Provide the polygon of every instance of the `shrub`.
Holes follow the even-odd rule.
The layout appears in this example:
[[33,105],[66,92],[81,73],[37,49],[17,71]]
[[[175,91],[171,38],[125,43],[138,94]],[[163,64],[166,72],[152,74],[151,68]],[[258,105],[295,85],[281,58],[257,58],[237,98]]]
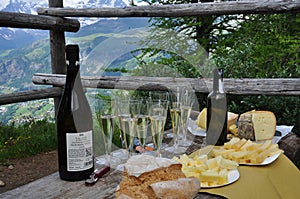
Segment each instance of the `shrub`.
[[46,119],[40,120],[36,120],[32,118],[27,118],[27,120],[24,124],[17,125],[14,123],[6,125],[0,126],[0,150],[1,154],[0,158],[0,162],[3,163],[7,162],[12,159],[17,158],[34,155],[39,153],[48,151],[53,150],[57,148],[57,140],[55,124],[50,122]]

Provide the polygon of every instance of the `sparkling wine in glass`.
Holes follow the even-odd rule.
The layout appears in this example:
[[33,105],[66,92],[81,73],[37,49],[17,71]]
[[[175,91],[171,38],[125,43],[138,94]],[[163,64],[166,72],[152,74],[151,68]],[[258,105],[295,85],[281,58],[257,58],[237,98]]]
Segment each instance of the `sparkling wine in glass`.
[[156,150],[158,156],[160,156],[160,152],[161,148],[163,135],[164,129],[165,120],[166,120],[164,116],[156,115],[150,117],[151,123],[152,139],[154,147],[154,150]]
[[106,154],[107,166],[110,166],[111,158],[111,152],[112,140],[112,136],[114,132],[114,128],[115,120],[116,116],[107,114],[109,115],[101,115],[99,119],[100,126],[101,130],[103,133],[105,150]]
[[152,140],[154,147],[154,151],[156,151],[156,156],[161,157],[161,152],[162,140],[164,131],[164,127],[166,122],[168,106],[168,101],[166,100],[162,101],[160,100],[156,101],[157,100],[149,102],[150,106],[149,110],[149,114],[151,123],[151,130]]
[[181,128],[182,122],[181,124],[182,114],[181,103],[179,102],[171,102],[170,108],[170,112],[172,124],[173,138],[174,143],[173,146],[172,146],[165,148],[165,150],[171,153],[177,154],[181,154],[185,152],[185,148],[181,147],[179,147],[178,138]]
[[186,147],[192,144],[193,143],[189,140],[187,138],[188,125],[191,111],[194,103],[194,99],[189,91],[185,89],[184,88],[182,92],[181,90],[181,101],[180,99],[181,105],[181,126],[182,138],[180,142],[179,143],[180,146],[184,146]]
[[97,116],[100,127],[100,131],[101,131],[104,142],[106,158],[106,162],[105,164],[110,167],[111,161],[111,155],[112,137],[114,132],[115,126],[116,113],[115,108],[115,100],[113,99],[99,99],[99,101],[98,105],[99,111]]
[[150,120],[149,115],[139,114],[137,115],[135,115],[136,123],[136,127],[137,137],[139,138],[139,142],[140,142],[142,149],[142,153],[145,150],[147,134],[148,134],[148,127],[150,123]]
[[121,132],[120,131],[120,136],[122,144],[122,146],[124,150],[124,158],[126,159],[132,155],[134,144],[134,139],[136,136],[136,126],[135,128],[136,122],[135,124],[136,119],[134,118],[134,114],[139,111],[138,101],[134,100],[127,99],[125,100],[118,100],[117,110],[118,114],[118,119]]
[[131,117],[125,117],[121,118],[121,126],[123,133],[124,144],[125,148],[129,151],[129,156],[131,156],[133,151],[133,143],[135,135],[135,119]]

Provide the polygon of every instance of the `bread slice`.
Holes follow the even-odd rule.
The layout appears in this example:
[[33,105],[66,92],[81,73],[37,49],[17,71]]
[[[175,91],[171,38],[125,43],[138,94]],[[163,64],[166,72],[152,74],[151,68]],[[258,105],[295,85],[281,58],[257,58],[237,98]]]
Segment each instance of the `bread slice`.
[[[118,189],[116,193],[117,198],[141,198],[145,199],[150,198],[159,198],[158,194],[165,191],[169,189],[171,190],[177,184],[181,185],[176,187],[182,192],[186,192],[184,197],[175,197],[181,199],[190,198],[186,196],[192,195],[200,190],[200,183],[199,179],[195,179],[191,180],[190,179],[177,181],[178,179],[187,178],[181,170],[182,165],[176,161],[171,159],[163,158],[159,158],[148,155],[143,154],[141,155],[132,156],[127,162],[124,167],[123,177]],[[197,184],[195,180],[199,182],[199,186],[193,186],[186,190],[186,184]],[[154,183],[162,182],[160,187]],[[175,194],[175,192],[172,192],[168,194]],[[173,182],[166,182],[171,181]]]

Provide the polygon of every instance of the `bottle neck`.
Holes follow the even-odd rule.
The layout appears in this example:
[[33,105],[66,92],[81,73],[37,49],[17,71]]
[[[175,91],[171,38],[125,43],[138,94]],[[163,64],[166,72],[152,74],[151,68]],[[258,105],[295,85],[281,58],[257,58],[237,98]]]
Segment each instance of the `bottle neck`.
[[218,92],[219,88],[219,84],[220,82],[218,78],[219,77],[214,77],[213,84],[213,90],[214,92]]
[[72,90],[75,87],[76,88],[75,84],[76,85],[78,81],[79,78],[80,80],[80,74],[79,70],[75,70],[70,68],[72,67],[68,66],[66,78],[66,87],[68,87]]
[[222,71],[218,69],[215,69],[214,71],[213,86],[213,91],[217,93],[225,93],[224,90],[223,84]]
[[74,66],[68,66],[65,89],[65,94],[68,99],[73,99],[71,100],[67,100],[67,106],[70,107],[71,110],[77,110],[79,106],[79,104],[78,100],[79,100],[78,96],[82,94],[80,93],[84,93],[83,87],[81,81],[80,71],[77,68],[79,68],[79,65],[78,65],[74,71]]
[[218,86],[219,93],[225,93],[223,84],[223,80],[221,77],[219,80],[219,88]]
[[[79,49],[78,45],[67,45],[66,48],[66,59],[67,69],[66,86],[71,87],[72,87],[71,91],[73,89],[75,84],[77,84],[78,81],[79,83],[78,78],[80,81],[80,75],[79,70],[80,72],[79,55]],[[76,90],[76,85],[75,88]],[[81,85],[81,82],[80,83]]]

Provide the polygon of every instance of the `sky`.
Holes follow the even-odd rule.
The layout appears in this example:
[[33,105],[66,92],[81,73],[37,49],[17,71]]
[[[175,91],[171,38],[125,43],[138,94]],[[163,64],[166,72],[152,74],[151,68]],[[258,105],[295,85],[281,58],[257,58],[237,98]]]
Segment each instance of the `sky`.
[[[48,3],[48,0],[0,0],[0,10],[1,10],[6,7],[9,3],[11,1],[19,1],[28,2],[39,3],[44,2]],[[78,2],[84,2],[85,4],[90,0],[63,0],[64,7],[74,7],[72,6],[77,5]],[[126,1],[130,2],[130,0],[123,0],[125,3]],[[139,2],[141,0],[134,0],[135,2]],[[137,3],[138,5],[142,5],[144,3]]]
[[0,10],[1,10],[6,7],[6,6],[9,2],[11,0],[0,0]]

